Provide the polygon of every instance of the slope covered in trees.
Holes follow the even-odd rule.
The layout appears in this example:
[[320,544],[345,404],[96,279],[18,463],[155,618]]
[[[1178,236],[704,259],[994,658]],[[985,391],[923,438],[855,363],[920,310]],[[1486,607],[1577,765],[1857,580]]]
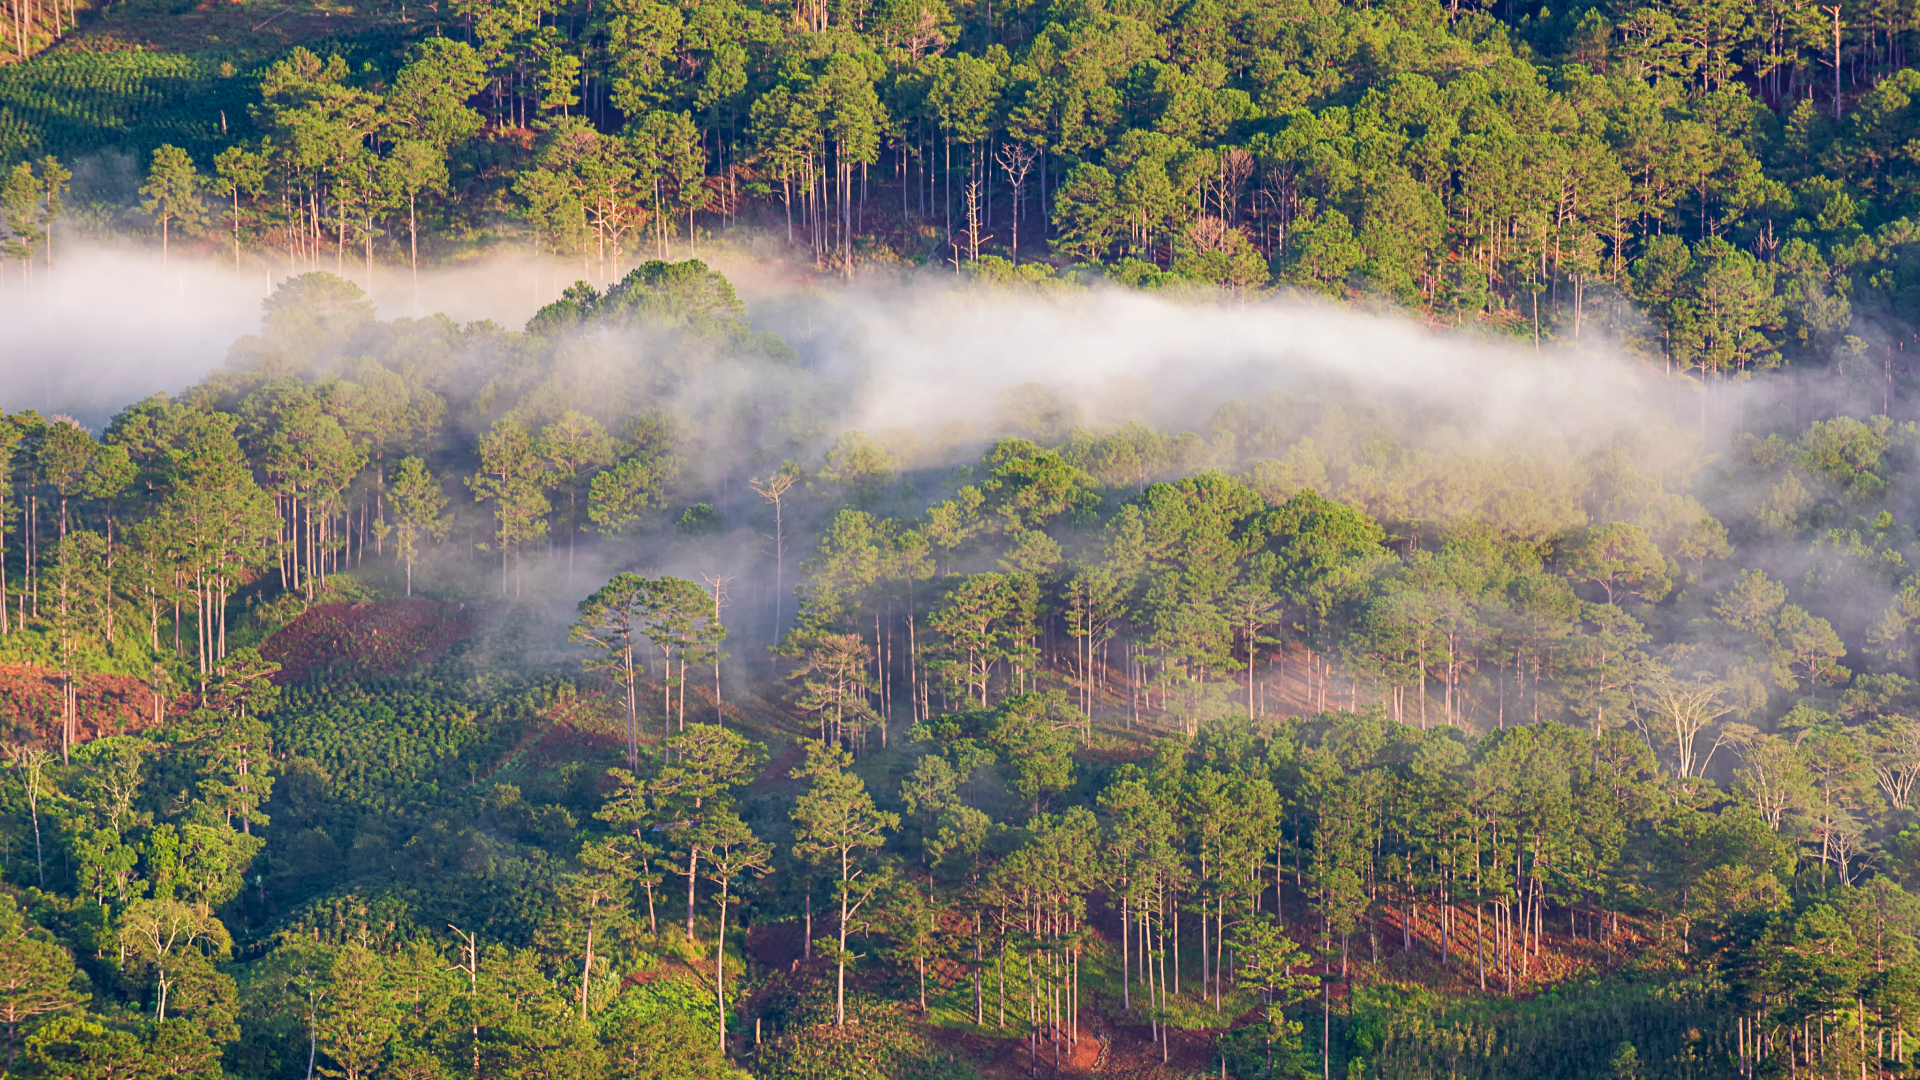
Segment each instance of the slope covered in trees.
[[[1532,10],[1513,5],[1186,3],[947,4],[569,3],[342,10],[339,33],[317,36],[311,11],[296,35],[260,28],[175,56],[150,32],[147,51],[84,51],[129,37],[114,19],[162,20],[144,9],[79,17],[74,42],[0,71],[0,161],[16,163],[6,194],[9,258],[31,267],[52,239],[41,219],[69,214],[74,232],[149,229],[167,247],[177,235],[240,266],[345,271],[372,288],[376,270],[505,246],[547,257],[602,289],[645,258],[674,259],[768,232],[822,271],[852,275],[908,262],[1039,281],[1071,266],[1133,285],[1256,291],[1271,284],[1405,305],[1438,322],[1480,324],[1535,341],[1606,333],[1674,370],[1729,376],[1787,361],[1894,368],[1912,331],[1913,13],[1897,5],[1607,4]],[[145,183],[94,162],[68,191],[75,159],[106,148],[130,154]]]
[[[1052,1074],[1292,1076],[1901,1074],[1920,958],[1912,788],[1920,773],[1912,427],[1880,373],[1834,372],[1783,402],[1720,389],[1704,430],[1698,400],[1656,369],[1549,369],[1526,348],[1468,381],[1436,350],[1407,389],[1331,370],[1253,388],[1182,431],[1104,418],[1038,383],[1008,389],[992,419],[849,431],[866,383],[827,375],[819,349],[852,349],[831,298],[793,299],[759,328],[727,279],[689,260],[640,264],[604,292],[581,284],[518,330],[439,318],[382,320],[355,285],[322,271],[287,278],[224,367],[179,394],[132,403],[100,431],[29,411],[5,417],[0,658],[35,672],[5,722],[0,1007],[11,1075],[682,1077],[948,1077]],[[1086,315],[1099,300],[974,286],[917,301]],[[1621,423],[1535,404],[1606,393]],[[1198,305],[1181,311],[1192,327],[1255,315]],[[1570,381],[1527,398],[1519,377]]]

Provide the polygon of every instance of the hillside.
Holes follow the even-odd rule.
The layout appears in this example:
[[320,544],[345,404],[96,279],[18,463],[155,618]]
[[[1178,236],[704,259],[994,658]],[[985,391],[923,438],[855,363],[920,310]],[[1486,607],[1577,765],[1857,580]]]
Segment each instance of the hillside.
[[262,657],[281,666],[278,679],[300,683],[315,678],[358,678],[407,675],[432,666],[454,646],[475,633],[477,613],[468,613],[464,605],[421,600],[351,604],[347,603],[315,604],[276,632],[261,646]]
[[143,162],[159,144],[179,145],[210,161],[223,147],[258,135],[249,108],[257,102],[257,70],[263,62],[301,44],[353,57],[400,56],[409,42],[438,29],[390,14],[328,3],[218,2],[182,4],[165,0],[123,0],[117,4],[74,4],[78,21],[56,39],[45,37],[29,59],[0,64],[0,163],[52,155],[82,166],[82,210],[90,221],[80,228],[111,229],[133,223],[117,220],[135,194],[109,161],[86,165],[96,154],[119,153]]
[[[695,261],[644,264],[605,293],[576,291],[519,330],[379,316],[347,280],[316,272],[284,282],[231,363],[182,393],[131,403],[100,433],[29,410],[4,417],[9,765],[0,782],[0,929],[35,962],[27,1076],[112,1049],[164,1072],[182,1054],[248,1080],[292,1080],[310,1058],[340,1071],[485,1069],[532,1080],[560,1061],[584,1075],[946,1078],[1063,1075],[1673,1077],[1829,1064],[1892,1075],[1920,970],[1920,851],[1910,793],[1919,773],[1914,422],[1858,407],[1861,386],[1802,372],[1789,402],[1757,382],[1697,391],[1644,365],[1565,363],[1384,318],[1114,292],[942,289],[772,299],[762,325],[725,275]],[[897,318],[957,327],[899,400],[957,398],[994,366],[1003,322],[1042,340],[1108,341],[1117,377],[1165,362],[1207,409],[1191,427],[1153,426],[1154,404],[1021,382],[991,395],[994,412],[869,433],[851,426],[865,389],[822,363],[884,355],[903,335]],[[1264,384],[1194,346],[1308,332]],[[65,670],[80,698],[60,724]],[[158,724],[138,709],[166,686]]]
[[[127,676],[89,673],[75,684],[69,710],[74,718],[75,740],[83,742],[109,735],[135,733],[150,730],[185,707],[176,687],[163,683],[157,694],[152,682]],[[37,665],[0,665],[0,728],[12,741],[59,741],[66,679],[59,670]]]
[[[1920,417],[1910,348],[1920,331],[1920,8],[1599,1],[1562,10],[1415,0],[550,1],[12,3],[0,36],[0,345],[0,603],[0,1080],[716,1080],[1007,1080],[1044,1075],[1172,1080],[1685,1080],[1909,1075],[1904,1028],[1920,1020]],[[42,373],[92,368],[115,405],[74,415]]]
[[[1389,305],[1532,344],[1604,339],[1670,372],[1731,379],[1784,364],[1847,368],[1849,382],[1899,384],[1915,326],[1911,152],[1916,125],[1907,15],[1604,4],[1561,11],[1447,6],[1079,5],[977,11],[932,0],[840,13],[736,3],[700,9],[650,2],[635,12],[561,3],[473,9],[128,3],[85,14],[60,44],[0,72],[0,164],[50,156],[80,167],[65,218],[76,235],[139,237],[180,216],[184,240],[278,274],[283,267],[402,266],[508,251],[556,260],[545,296],[560,299],[563,271],[603,290],[643,259],[770,249],[825,276],[885,277],[904,267],[948,267],[1015,287],[1063,289],[1096,282],[1242,299],[1277,290]],[[12,243],[26,257],[46,244],[44,218],[69,184],[40,165],[14,176]],[[156,174],[170,194],[147,206]]]

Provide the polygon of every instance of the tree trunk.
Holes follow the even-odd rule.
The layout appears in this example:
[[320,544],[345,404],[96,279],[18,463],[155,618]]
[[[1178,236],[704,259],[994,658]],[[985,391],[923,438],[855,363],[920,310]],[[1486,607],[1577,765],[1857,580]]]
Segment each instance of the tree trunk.
[[593,921],[589,919],[580,995],[581,1019],[583,1023],[587,1021],[588,995],[589,982],[594,957],[593,950]]

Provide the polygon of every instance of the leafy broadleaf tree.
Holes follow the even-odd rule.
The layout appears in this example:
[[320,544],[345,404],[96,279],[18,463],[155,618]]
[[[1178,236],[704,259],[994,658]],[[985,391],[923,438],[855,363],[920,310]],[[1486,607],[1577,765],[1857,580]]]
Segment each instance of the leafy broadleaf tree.
[[0,897],[0,1024],[6,1028],[6,1070],[11,1074],[21,1041],[45,1018],[86,1004],[90,995],[75,990],[77,971],[70,954],[26,919],[11,897]]

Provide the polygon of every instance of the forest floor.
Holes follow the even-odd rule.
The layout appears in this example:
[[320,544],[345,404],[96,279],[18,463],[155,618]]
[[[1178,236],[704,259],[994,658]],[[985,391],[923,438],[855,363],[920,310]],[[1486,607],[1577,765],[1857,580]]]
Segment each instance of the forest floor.
[[[53,746],[60,745],[61,702],[65,677],[55,669],[30,664],[22,665],[0,665],[0,739],[20,742],[42,740]],[[134,733],[154,726],[155,695],[145,680],[126,675],[92,674],[79,678],[76,693],[75,743],[110,735]],[[167,716],[179,713],[186,700],[162,698],[160,706]]]
[[958,1058],[973,1062],[982,1076],[996,1080],[1013,1080],[1037,1075],[1070,1077],[1134,1075],[1115,1070],[1116,1062],[1108,1051],[1108,1041],[1097,1035],[1094,1025],[1084,1018],[1078,1043],[1060,1045],[1057,1069],[1054,1044],[1044,1041],[1038,1043],[1031,1057],[1027,1040],[1021,1037],[1000,1038],[946,1028],[931,1028],[931,1038],[936,1047]]
[[357,604],[325,603],[314,605],[271,636],[261,648],[262,656],[283,666],[277,682],[301,681],[319,675],[336,678],[406,675],[430,666],[458,643],[474,635],[480,611],[467,605],[424,600],[393,600]]

